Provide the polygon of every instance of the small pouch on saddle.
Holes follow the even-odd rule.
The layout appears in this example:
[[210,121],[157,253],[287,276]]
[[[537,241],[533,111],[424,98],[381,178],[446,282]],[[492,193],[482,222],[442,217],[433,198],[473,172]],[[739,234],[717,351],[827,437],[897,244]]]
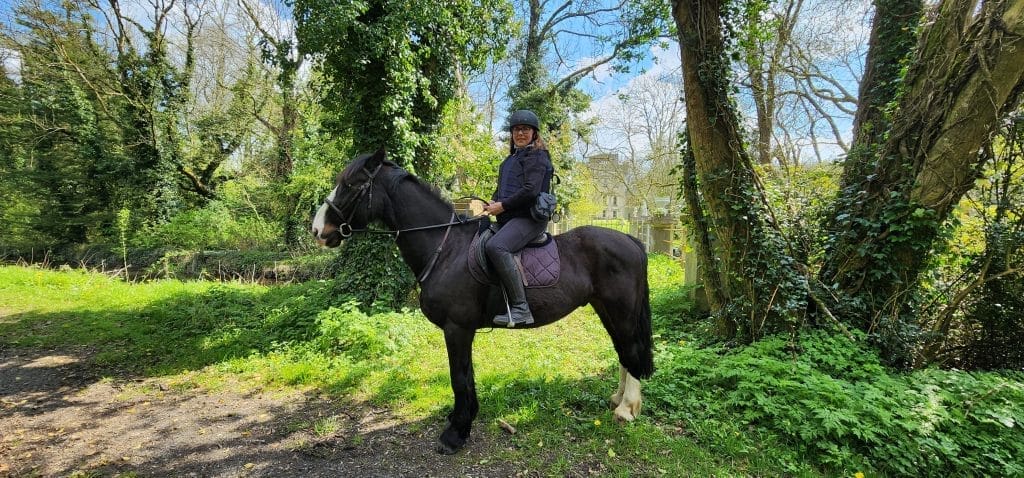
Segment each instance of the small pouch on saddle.
[[536,201],[530,210],[532,218],[539,222],[551,220],[556,208],[557,201],[555,195],[545,192],[541,192],[538,196]]

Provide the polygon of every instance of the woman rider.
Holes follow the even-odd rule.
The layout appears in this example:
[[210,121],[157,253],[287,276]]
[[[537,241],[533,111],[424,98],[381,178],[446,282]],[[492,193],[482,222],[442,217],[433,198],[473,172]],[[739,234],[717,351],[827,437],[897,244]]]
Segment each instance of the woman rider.
[[486,244],[486,253],[499,277],[509,303],[509,313],[494,317],[494,324],[510,327],[533,323],[534,319],[526,301],[524,285],[513,255],[546,230],[548,220],[538,221],[531,215],[530,210],[541,192],[550,192],[553,167],[545,144],[539,135],[539,118],[530,110],[517,110],[508,119],[511,136],[510,154],[500,165],[497,187],[489,204],[484,207],[485,213],[496,216],[499,230]]

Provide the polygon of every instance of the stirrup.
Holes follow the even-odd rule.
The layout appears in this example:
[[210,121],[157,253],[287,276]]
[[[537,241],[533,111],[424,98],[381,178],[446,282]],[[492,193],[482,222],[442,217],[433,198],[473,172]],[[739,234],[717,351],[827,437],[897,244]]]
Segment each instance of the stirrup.
[[495,316],[492,320],[493,324],[500,326],[507,327],[514,327],[514,323],[509,320],[509,316],[506,312],[505,314],[500,314]]
[[493,322],[496,325],[503,326],[509,328],[514,328],[519,325],[527,325],[535,323],[532,317],[519,321],[511,321],[508,314],[501,314],[494,317]]
[[[528,325],[534,323],[531,310],[529,316],[523,320],[517,321],[512,321],[512,310],[507,293],[503,287],[501,287],[502,294],[505,301],[506,309],[506,313],[497,315],[491,321],[496,325],[512,328],[518,325]],[[528,305],[527,306],[527,310],[529,310]]]

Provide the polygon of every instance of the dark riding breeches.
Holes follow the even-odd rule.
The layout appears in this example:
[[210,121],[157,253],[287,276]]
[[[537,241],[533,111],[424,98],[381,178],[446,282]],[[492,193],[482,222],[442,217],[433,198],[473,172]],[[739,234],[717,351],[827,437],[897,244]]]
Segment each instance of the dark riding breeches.
[[491,261],[495,261],[498,254],[508,254],[517,252],[523,248],[530,242],[539,236],[547,228],[547,222],[538,222],[525,217],[510,218],[486,244],[486,252]]

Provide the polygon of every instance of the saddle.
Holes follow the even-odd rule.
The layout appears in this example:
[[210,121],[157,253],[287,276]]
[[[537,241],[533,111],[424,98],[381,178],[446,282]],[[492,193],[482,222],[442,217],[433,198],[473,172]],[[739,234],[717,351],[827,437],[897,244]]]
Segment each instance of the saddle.
[[[552,236],[545,232],[532,241],[522,250],[514,254],[515,261],[523,279],[525,288],[540,288],[553,286],[558,281],[560,270],[560,265],[557,245]],[[469,247],[468,259],[470,272],[474,279],[483,284],[498,285],[498,278],[493,271],[485,252],[485,246],[487,242],[495,233],[493,226],[482,228],[473,239]]]

